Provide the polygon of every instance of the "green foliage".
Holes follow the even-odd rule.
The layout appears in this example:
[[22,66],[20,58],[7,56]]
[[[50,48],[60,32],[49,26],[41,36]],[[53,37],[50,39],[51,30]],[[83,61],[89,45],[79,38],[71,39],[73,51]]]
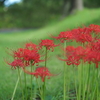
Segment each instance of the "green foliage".
[[100,0],[84,0],[84,5],[89,8],[95,8],[100,7]]
[[2,24],[1,23],[0,28],[37,28],[47,25],[47,24],[49,21],[50,20],[57,19],[60,14],[62,5],[62,2],[51,2],[48,0],[45,1],[45,2],[42,0],[31,0],[27,2],[27,0],[23,0],[23,2],[19,4],[15,4],[11,5],[7,8],[7,11],[0,12],[0,16],[3,13],[4,16],[1,16],[0,20]]

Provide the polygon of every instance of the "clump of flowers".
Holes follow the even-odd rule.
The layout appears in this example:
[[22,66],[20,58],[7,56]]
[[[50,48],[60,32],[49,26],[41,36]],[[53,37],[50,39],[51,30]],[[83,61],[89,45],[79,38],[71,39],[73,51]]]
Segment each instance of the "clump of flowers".
[[[77,100],[86,100],[84,99],[88,100],[88,98],[92,100],[98,100],[99,96],[99,85],[98,81],[99,77],[99,73],[98,69],[100,64],[100,26],[98,25],[90,24],[92,25],[80,27],[70,30],[62,32],[59,33],[58,36],[52,36],[56,41],[60,41],[61,46],[63,44],[64,47],[63,52],[63,58],[58,57],[60,58],[58,59],[64,62],[63,77],[64,77],[63,79],[64,83],[63,88],[64,91],[63,100],[66,100],[67,95],[66,90],[67,89],[69,89],[69,87],[67,88],[68,85],[66,81],[69,78],[65,76],[68,75],[65,73],[68,73],[67,66],[77,66],[78,72],[78,78],[77,78],[79,87],[75,83],[75,87],[77,92]],[[18,69],[20,68],[26,74],[32,75],[31,76],[31,86],[32,84],[32,77],[35,77],[36,79],[39,77],[40,77],[43,84],[41,98],[41,100],[45,100],[46,80],[46,78],[50,79],[53,75],[54,76],[49,70],[47,66],[47,62],[48,52],[46,52],[51,50],[53,52],[55,47],[59,46],[59,44],[57,45],[55,44],[53,40],[47,39],[43,39],[45,40],[41,40],[39,44],[37,45],[31,42],[30,43],[26,43],[22,48],[18,48],[17,50],[12,50],[11,56],[12,56],[14,60],[10,63],[11,62],[6,61],[8,65],[10,65],[12,69]],[[40,63],[45,61],[44,66],[45,67],[36,67],[36,65],[38,66],[39,62]],[[90,77],[90,76],[93,71],[93,79],[94,77],[93,85],[90,85],[90,82],[92,82],[92,80]],[[96,69],[97,74],[94,74],[95,72],[91,65],[94,64]],[[72,44],[76,43],[78,45],[69,45],[69,42],[74,43]],[[45,50],[45,54],[40,53],[41,50]],[[88,65],[86,64],[90,64],[86,72],[86,68],[84,67]],[[40,58],[43,56],[45,56],[44,60]],[[31,70],[27,69],[26,67],[31,67]],[[84,77],[86,73],[86,80],[84,80]],[[88,96],[90,93],[92,97]],[[95,98],[95,93],[97,93],[96,97]],[[94,86],[96,82],[96,86],[95,88]],[[32,100],[32,93],[31,95],[31,100]],[[94,88],[92,89],[93,86]],[[67,91],[68,93],[68,90]]]
[[[43,54],[45,57],[46,55],[45,59],[41,60],[42,54],[40,52],[44,46],[46,49],[47,50],[45,51],[50,50],[54,51],[54,47],[58,46],[59,45],[55,45],[53,40],[45,39],[46,40],[41,40],[41,42],[37,45],[31,42],[30,43],[26,43],[23,47],[24,48],[19,48],[16,50],[12,50],[11,53],[12,58],[13,56],[14,61],[10,63],[7,61],[6,61],[8,65],[10,65],[12,69],[14,69],[18,68],[19,78],[20,76],[20,80],[21,82],[21,77],[20,75],[19,68],[25,72],[23,73],[30,74],[31,76],[31,100],[32,98],[32,75],[37,78],[40,77],[41,77],[42,82],[44,83],[43,92],[45,91],[45,78],[47,77],[49,80],[51,76],[55,76],[53,74],[52,75],[46,65],[47,59],[47,52],[46,53],[45,55]],[[38,66],[40,62],[44,62],[45,60],[45,67],[43,67],[35,68],[35,65]],[[45,93],[41,94],[41,98],[44,100],[43,97],[44,99],[45,94],[43,94]],[[31,67],[31,70],[26,70],[25,66],[26,67]],[[25,82],[26,80],[26,74],[25,76]],[[26,81],[25,84],[26,86]]]

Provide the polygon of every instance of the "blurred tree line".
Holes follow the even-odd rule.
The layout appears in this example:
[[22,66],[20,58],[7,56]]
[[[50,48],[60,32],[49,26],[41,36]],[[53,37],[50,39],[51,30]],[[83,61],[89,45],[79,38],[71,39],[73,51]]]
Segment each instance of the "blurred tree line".
[[74,13],[78,10],[82,10],[83,8],[83,4],[86,7],[91,8],[95,8],[100,6],[100,0],[23,0],[19,3],[14,4],[7,7],[4,4],[6,0],[0,0],[0,28],[38,28],[46,25],[52,20],[56,21],[54,20],[62,19],[69,15],[69,14],[73,14]]

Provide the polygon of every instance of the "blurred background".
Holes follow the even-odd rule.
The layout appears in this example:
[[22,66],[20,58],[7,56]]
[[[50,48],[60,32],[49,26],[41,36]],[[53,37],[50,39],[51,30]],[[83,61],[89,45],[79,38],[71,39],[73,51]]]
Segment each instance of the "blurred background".
[[40,28],[49,24],[53,23],[57,21],[60,21],[68,16],[73,14],[74,15],[77,11],[81,11],[85,8],[90,8],[88,9],[95,8],[99,8],[100,6],[100,0],[0,0],[0,30],[15,29],[35,29]]
[[[90,24],[96,24],[100,25],[100,0],[0,0],[0,100],[11,100],[11,99],[14,89],[18,77],[17,74],[17,70],[11,70],[11,67],[6,64],[5,59],[6,59],[11,62],[12,61],[12,57],[8,53],[8,51],[13,50],[14,50],[19,47],[21,47],[22,48],[24,43],[32,41],[33,42],[37,44],[40,39],[45,39],[49,38],[50,34],[53,34],[54,36],[59,34],[59,32],[69,30],[67,29],[72,29],[76,27],[83,26],[83,25],[87,26]],[[57,51],[52,54],[49,56],[53,58],[52,59],[48,61],[48,65],[49,69],[55,73],[60,72],[62,69],[62,64],[59,60],[55,58],[56,56],[54,55],[58,55],[61,54],[59,49],[55,49]],[[55,78],[55,77],[50,80],[51,84],[49,84],[50,91],[48,91],[48,95],[49,94],[55,97],[55,96],[57,92],[62,90],[58,87],[62,84],[61,75],[60,75]],[[21,98],[21,94],[19,86],[18,87],[15,94],[14,100],[22,100]],[[23,78],[23,82],[24,84],[24,80]],[[56,60],[51,60],[53,59],[55,59]],[[46,99],[49,100],[51,99]]]

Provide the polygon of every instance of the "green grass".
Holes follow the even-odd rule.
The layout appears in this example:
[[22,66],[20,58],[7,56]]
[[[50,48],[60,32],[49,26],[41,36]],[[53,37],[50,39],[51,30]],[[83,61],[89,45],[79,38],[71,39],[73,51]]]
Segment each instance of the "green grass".
[[[9,66],[5,64],[4,59],[11,59],[11,58],[7,53],[7,48],[11,48],[11,49],[15,48],[20,47],[26,42],[31,41],[38,42],[39,39],[49,38],[50,33],[51,34],[55,35],[59,34],[59,32],[74,28],[79,26],[93,24],[99,24],[100,26],[100,19],[99,21],[100,15],[100,9],[92,9],[90,10],[86,9],[81,12],[78,12],[74,15],[72,15],[68,17],[61,21],[54,23],[56,24],[49,25],[43,28],[36,30],[32,30],[24,32],[17,32],[9,34],[0,34],[0,100],[10,100],[10,99],[12,95],[15,84],[17,80],[17,71],[15,70],[11,70]],[[60,50],[58,49],[56,49],[56,53],[50,53],[49,57],[50,56],[52,60],[49,60],[47,65],[53,73],[57,73],[57,75],[60,71],[60,75],[57,76],[52,78],[52,79],[48,81],[48,89],[50,89],[51,90],[47,93],[50,94],[56,94],[57,91],[62,91],[60,85],[59,87],[59,83],[61,86],[62,82],[62,79],[61,81],[62,75],[62,68],[63,62],[59,62],[59,60],[55,58],[55,54],[56,55],[60,54]],[[19,98],[18,98],[20,94],[19,89],[20,91],[19,87],[16,92],[16,97],[15,95],[16,100],[19,100]],[[29,77],[29,75],[26,76]],[[54,84],[56,85],[52,85],[53,84]],[[53,60],[54,59],[56,60]],[[24,80],[23,81],[24,83]],[[55,87],[56,86],[56,89]]]
[[66,31],[66,30],[74,28],[79,26],[93,24],[100,24],[100,20],[99,19],[100,15],[99,11],[100,13],[100,9],[94,9],[90,10],[86,9],[81,12],[77,12],[75,15],[71,15],[65,19],[61,21],[54,23],[56,24],[49,25],[43,28],[35,30],[32,31],[32,30],[24,32],[18,32],[17,34],[17,32],[9,34],[0,34],[0,41],[4,41],[15,42],[21,42],[25,41],[32,40],[42,39],[48,37],[48,35],[52,34],[55,35],[62,31]]

